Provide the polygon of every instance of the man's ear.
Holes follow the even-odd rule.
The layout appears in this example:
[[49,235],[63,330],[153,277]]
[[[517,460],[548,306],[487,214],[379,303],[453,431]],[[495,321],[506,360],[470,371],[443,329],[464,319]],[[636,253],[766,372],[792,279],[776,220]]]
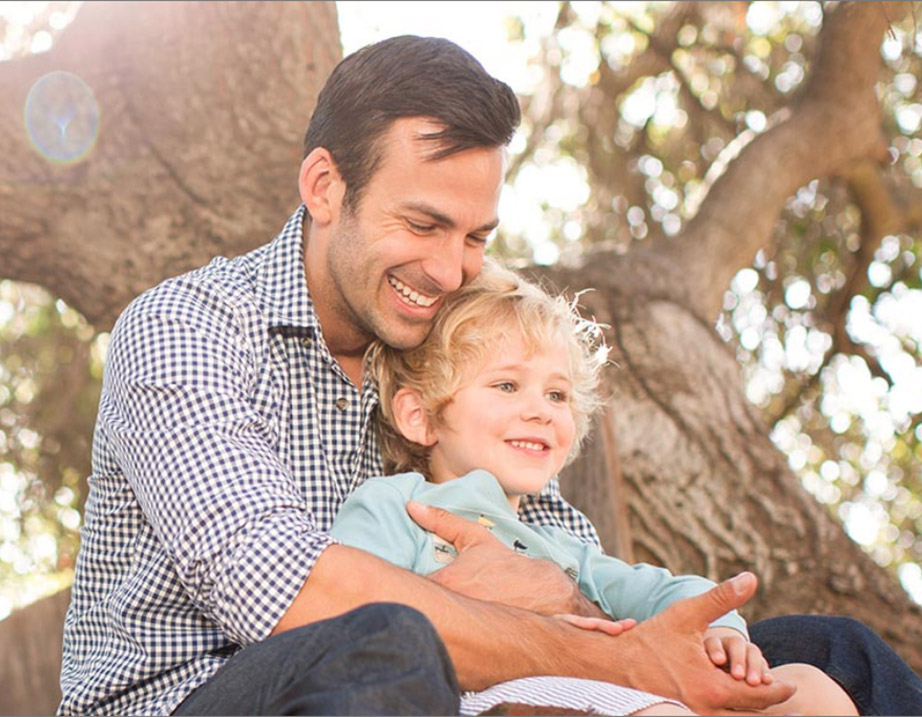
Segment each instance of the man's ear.
[[425,412],[419,393],[408,388],[401,388],[396,393],[392,402],[392,411],[397,429],[404,438],[414,443],[424,446],[432,446],[438,441]]
[[302,163],[299,175],[299,190],[301,198],[308,210],[312,221],[320,225],[325,225],[335,220],[339,214],[345,192],[345,184],[329,151],[322,147],[317,147],[310,152]]

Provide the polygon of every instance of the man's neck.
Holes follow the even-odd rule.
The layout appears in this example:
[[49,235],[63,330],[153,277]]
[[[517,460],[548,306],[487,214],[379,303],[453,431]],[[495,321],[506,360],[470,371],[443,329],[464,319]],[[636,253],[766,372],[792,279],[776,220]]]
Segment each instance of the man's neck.
[[336,355],[334,352],[333,356],[345,373],[355,385],[360,392],[362,388],[363,372],[364,356],[346,355]]

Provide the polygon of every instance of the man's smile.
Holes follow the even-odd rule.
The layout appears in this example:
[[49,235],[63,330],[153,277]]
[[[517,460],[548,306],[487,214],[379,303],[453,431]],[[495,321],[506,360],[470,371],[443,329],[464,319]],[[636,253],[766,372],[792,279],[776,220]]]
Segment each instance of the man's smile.
[[427,308],[431,307],[438,299],[438,297],[429,296],[418,291],[406,285],[395,277],[388,275],[387,278],[389,284],[395,289],[398,294],[404,301],[412,306]]

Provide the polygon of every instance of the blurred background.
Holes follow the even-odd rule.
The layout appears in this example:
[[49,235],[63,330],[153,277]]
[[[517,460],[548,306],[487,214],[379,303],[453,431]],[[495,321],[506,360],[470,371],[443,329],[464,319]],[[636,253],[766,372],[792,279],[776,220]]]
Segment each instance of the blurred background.
[[[337,6],[344,55],[380,38],[406,33],[445,36],[462,45],[520,94],[525,118],[511,149],[511,166],[501,208],[502,226],[489,251],[515,264],[567,262],[594,244],[626,251],[633,245],[676,235],[695,212],[709,171],[743,139],[762,133],[796,98],[814,55],[825,8],[818,2],[688,2],[680,12],[669,2],[473,3],[339,2]],[[880,48],[884,64],[876,89],[884,111],[884,182],[903,202],[894,230],[870,241],[855,203],[856,176],[813,181],[790,198],[775,227],[772,243],[735,275],[716,328],[743,368],[749,400],[760,410],[773,438],[806,489],[842,522],[849,536],[892,573],[915,600],[922,603],[922,367],[922,230],[922,90],[919,86],[922,33],[912,15],[891,27]],[[0,616],[69,584],[78,545],[94,421],[108,336],[47,289],[5,279],[0,255]],[[48,52],[79,10],[80,3],[56,2],[0,2],[0,62]],[[91,141],[63,162],[79,162],[94,151]],[[615,133],[597,134],[600,112]]]

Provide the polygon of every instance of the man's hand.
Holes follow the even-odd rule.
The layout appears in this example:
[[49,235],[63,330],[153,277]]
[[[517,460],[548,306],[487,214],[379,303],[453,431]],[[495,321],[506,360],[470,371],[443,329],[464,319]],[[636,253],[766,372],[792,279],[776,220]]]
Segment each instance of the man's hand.
[[704,646],[704,638],[711,622],[746,603],[756,591],[757,579],[750,573],[743,573],[701,595],[681,600],[617,638],[612,646],[629,667],[628,686],[679,699],[699,714],[722,714],[765,709],[789,698],[796,690],[795,686],[777,679],[768,684],[761,681],[756,686],[735,679],[713,662]]
[[458,552],[458,557],[447,566],[429,575],[429,579],[452,591],[472,598],[505,604],[549,616],[570,614],[607,620],[607,616],[597,606],[582,595],[577,584],[556,565],[548,561],[532,559],[518,554],[508,548],[485,527],[452,514],[445,510],[411,501],[407,505],[407,511],[417,524],[452,544]]
[[769,671],[769,666],[758,646],[750,642],[738,631],[728,627],[711,627],[704,634],[704,646],[712,662],[728,672],[737,680],[745,680],[749,685],[771,684],[773,678]]

